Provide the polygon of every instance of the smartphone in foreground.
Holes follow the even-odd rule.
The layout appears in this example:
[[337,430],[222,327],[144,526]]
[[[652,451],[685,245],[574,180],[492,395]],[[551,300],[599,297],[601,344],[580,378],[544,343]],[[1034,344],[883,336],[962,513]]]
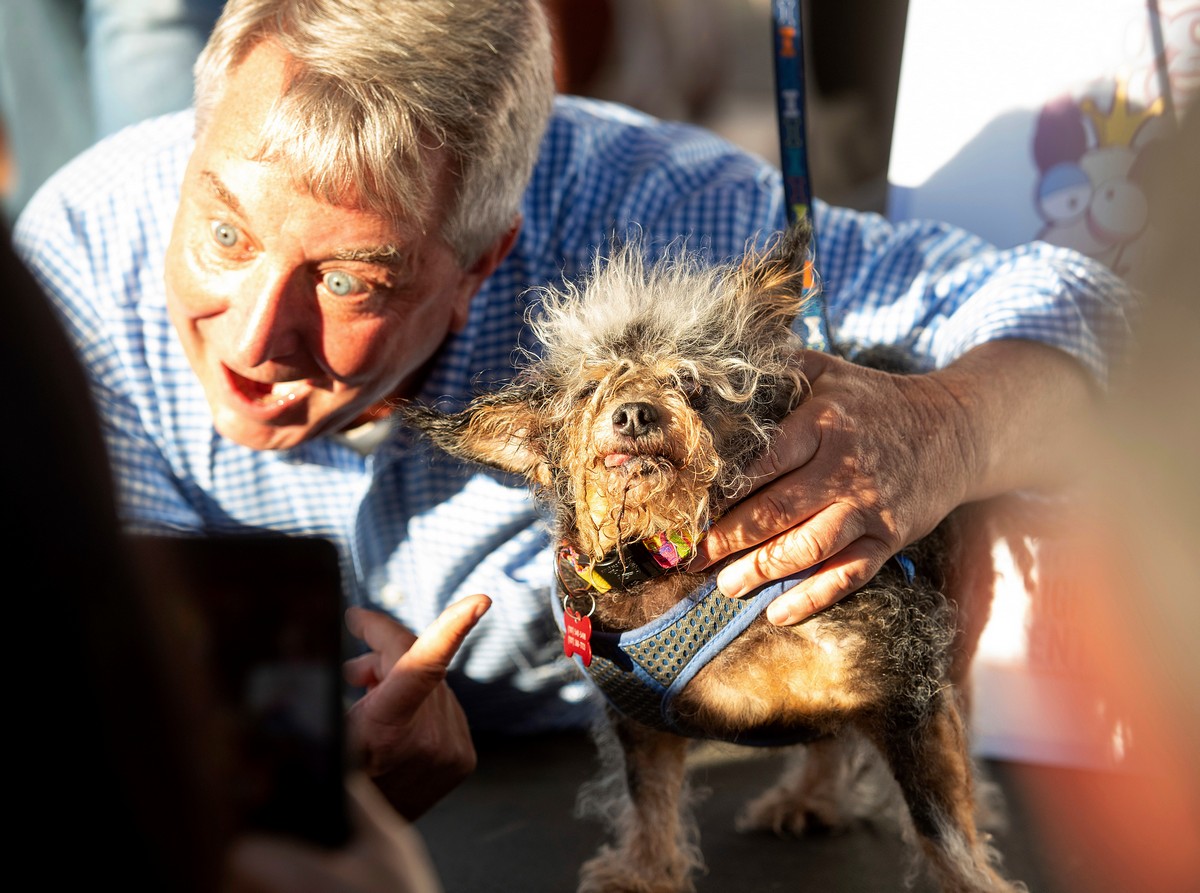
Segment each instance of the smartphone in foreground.
[[243,536],[190,537],[131,535],[135,554],[153,586],[173,586],[188,606],[188,646],[201,649],[223,734],[214,737],[228,742],[224,774],[236,824],[243,828],[286,834],[326,846],[339,846],[347,840],[349,829],[345,788],[346,751],[342,680],[342,593],[337,547],[321,538],[255,534]]

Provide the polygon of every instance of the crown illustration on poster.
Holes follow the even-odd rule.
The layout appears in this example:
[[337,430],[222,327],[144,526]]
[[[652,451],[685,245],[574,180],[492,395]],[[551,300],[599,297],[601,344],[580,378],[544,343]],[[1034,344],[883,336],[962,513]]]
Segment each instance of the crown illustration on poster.
[[1091,120],[1098,147],[1121,146],[1131,146],[1136,135],[1145,123],[1162,115],[1165,106],[1162,98],[1158,97],[1145,108],[1140,108],[1130,103],[1125,78],[1116,78],[1111,108],[1106,112],[1101,110],[1093,97],[1084,98],[1080,103],[1080,109]]

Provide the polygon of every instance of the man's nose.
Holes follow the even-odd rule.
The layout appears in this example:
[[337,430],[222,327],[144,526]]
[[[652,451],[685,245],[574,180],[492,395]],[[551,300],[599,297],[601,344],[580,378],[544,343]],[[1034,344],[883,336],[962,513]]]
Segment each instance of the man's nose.
[[242,308],[235,341],[236,358],[249,369],[271,361],[282,361],[294,355],[303,343],[303,328],[307,314],[307,303],[302,284],[302,277],[293,271],[267,270],[246,283],[246,292],[234,300]]

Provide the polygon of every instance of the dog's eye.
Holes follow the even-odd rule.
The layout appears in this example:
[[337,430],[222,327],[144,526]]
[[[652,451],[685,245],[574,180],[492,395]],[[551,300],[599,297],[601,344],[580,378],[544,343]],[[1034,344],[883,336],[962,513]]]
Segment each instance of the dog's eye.
[[588,399],[594,395],[599,385],[599,381],[589,381],[576,392],[576,401],[583,401]]
[[695,376],[688,373],[684,373],[679,376],[679,384],[681,389],[691,404],[698,407],[707,403],[708,397],[708,389]]

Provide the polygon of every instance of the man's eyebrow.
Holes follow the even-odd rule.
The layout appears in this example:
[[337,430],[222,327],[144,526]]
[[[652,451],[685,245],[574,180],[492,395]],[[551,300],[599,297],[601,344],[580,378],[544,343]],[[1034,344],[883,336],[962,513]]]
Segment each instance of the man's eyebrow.
[[399,246],[393,245],[382,245],[384,246],[343,249],[335,252],[330,256],[330,260],[347,261],[381,265],[399,268],[406,267],[407,255]]
[[[344,249],[334,252],[329,260],[358,262],[392,267],[401,272],[408,267],[409,256],[398,245],[383,245],[369,247]],[[236,197],[215,172],[206,170],[201,172],[201,177],[215,196],[237,214],[244,217],[244,210]]]
[[201,172],[201,177],[219,200],[240,216],[245,216],[243,209],[235,195],[230,191],[217,174],[211,171],[206,170]]

